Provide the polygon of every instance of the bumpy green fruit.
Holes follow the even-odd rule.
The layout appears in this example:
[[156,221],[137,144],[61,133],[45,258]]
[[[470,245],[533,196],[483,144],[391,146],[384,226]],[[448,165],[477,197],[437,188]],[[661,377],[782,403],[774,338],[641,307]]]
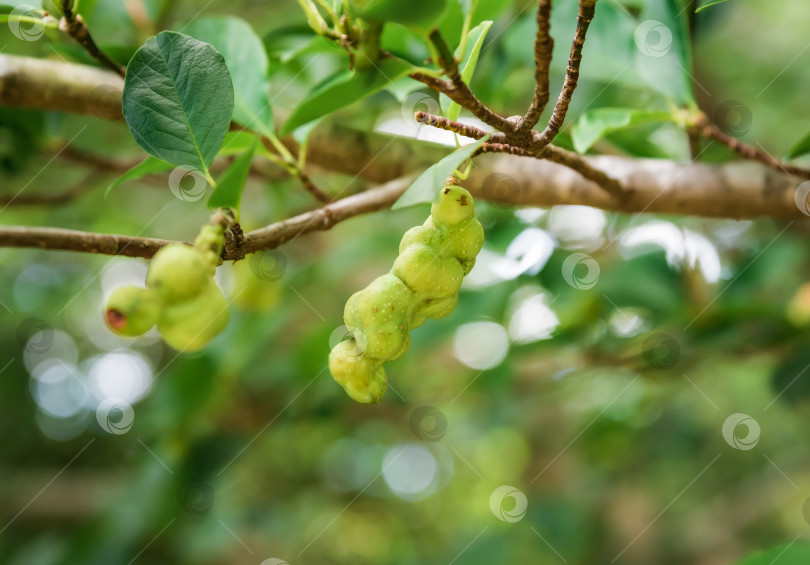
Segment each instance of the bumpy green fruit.
[[437,202],[433,203],[431,210],[431,216],[436,226],[457,224],[465,219],[474,218],[475,214],[475,210],[472,197],[467,190],[459,186],[449,185],[441,189]]
[[226,327],[229,317],[228,303],[221,291],[214,282],[212,278],[208,278],[201,292],[193,298],[179,303],[165,305],[163,313],[158,323],[158,328],[165,342],[173,348],[183,352],[194,352],[203,348]]
[[431,225],[416,226],[408,230],[402,237],[399,248],[399,252],[402,253],[409,246],[416,243],[430,246],[438,241],[439,234],[435,227],[431,221]]
[[341,342],[330,352],[329,365],[333,377],[353,399],[359,402],[378,402],[387,385],[383,363],[400,357],[407,352],[411,345],[410,331],[422,325],[427,318],[439,318],[449,315],[456,305],[463,276],[470,272],[483,243],[483,228],[476,219],[472,197],[464,188],[452,185],[443,188],[427,219],[422,226],[416,226],[405,233],[400,243],[399,252],[390,273],[377,278],[369,286],[349,297],[344,312],[344,320],[353,335],[353,340]]
[[447,297],[458,291],[461,285],[463,277],[463,270],[458,260],[454,258],[439,255],[434,248],[419,244],[415,244],[408,247],[395,261],[392,272],[416,293],[421,295],[425,298],[440,298]]
[[158,293],[163,301],[169,305],[187,300],[199,294],[210,280],[212,274],[209,266],[200,252],[194,248],[181,244],[171,244],[162,248],[156,253],[151,262],[148,270],[146,279],[147,287]]
[[108,326],[117,334],[129,337],[134,337],[144,334],[157,323],[160,313],[160,304],[153,291],[132,285],[116,288],[111,295],[107,303],[105,317]]
[[483,228],[476,218],[471,218],[447,229],[443,234],[440,244],[442,253],[456,257],[461,262],[467,261],[471,259],[474,260],[482,248],[484,240],[484,233]]
[[329,369],[335,381],[342,386],[349,396],[357,402],[366,403],[378,403],[387,389],[387,381],[385,371],[381,365],[376,367],[373,360],[359,352],[353,341],[341,341],[329,354]]
[[433,299],[428,299],[423,302],[417,312],[418,316],[425,318],[431,318],[436,319],[444,317],[452,313],[457,303],[458,298],[458,294],[454,293],[453,295],[447,298]]

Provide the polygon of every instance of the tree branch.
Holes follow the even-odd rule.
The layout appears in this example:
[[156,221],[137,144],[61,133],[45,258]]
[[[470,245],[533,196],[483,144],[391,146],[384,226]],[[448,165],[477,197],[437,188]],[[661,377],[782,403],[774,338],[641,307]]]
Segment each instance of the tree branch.
[[[743,161],[720,164],[681,164],[667,161],[609,156],[579,157],[590,167],[611,176],[624,186],[629,194],[625,200],[613,198],[591,182],[555,163],[503,155],[484,155],[478,159],[465,185],[484,198],[488,192],[481,189],[493,173],[510,175],[521,188],[521,194],[514,205],[543,206],[577,204],[630,213],[684,214],[707,217],[748,218],[767,216],[778,218],[806,218],[795,201],[797,180],[758,163]],[[121,79],[113,74],[84,66],[52,61],[0,55],[0,104],[97,115],[99,107],[116,108],[120,117]],[[326,122],[313,131],[308,142],[308,163],[330,171],[343,173],[375,183],[383,183],[428,167],[448,152],[449,148],[409,139],[356,130],[334,122]],[[568,158],[551,150],[551,158]],[[295,149],[294,140],[284,139],[285,144]]]
[[742,142],[726,133],[715,124],[711,122],[706,114],[700,112],[694,119],[694,125],[691,130],[703,136],[714,140],[728,147],[742,157],[748,159],[760,162],[769,167],[800,178],[810,179],[810,169],[799,167],[784,163],[774,157],[768,153]]
[[59,28],[75,39],[87,52],[104,66],[110,69],[123,78],[126,73],[126,67],[118,64],[103,52],[96,44],[82,18],[79,14],[74,13],[71,7],[71,2],[65,1],[62,4],[64,11],[64,16],[60,22]]
[[538,29],[535,41],[535,89],[533,99],[528,110],[519,123],[517,128],[519,132],[529,132],[538,122],[549,100],[549,75],[554,43],[553,39],[550,35],[550,22],[551,0],[539,0],[539,5],[537,13],[537,21]]
[[553,141],[563,124],[568,108],[579,78],[579,70],[582,57],[582,51],[584,44],[587,30],[594,16],[596,0],[580,0],[576,33],[572,45],[563,86],[548,124],[535,145],[539,147],[543,147]]

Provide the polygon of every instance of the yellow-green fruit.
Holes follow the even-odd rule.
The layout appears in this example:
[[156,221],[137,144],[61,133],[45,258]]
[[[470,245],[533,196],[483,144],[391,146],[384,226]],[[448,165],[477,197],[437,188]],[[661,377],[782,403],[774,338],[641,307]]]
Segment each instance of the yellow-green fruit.
[[409,246],[413,244],[419,244],[430,245],[436,243],[439,238],[439,233],[432,224],[428,225],[416,226],[408,230],[402,237],[399,248],[399,252],[401,253]]
[[108,326],[117,334],[130,337],[138,336],[144,334],[157,323],[160,313],[160,304],[154,293],[147,289],[132,285],[116,288],[108,299],[105,314],[105,319]]
[[366,328],[393,322],[398,324],[406,319],[414,299],[413,293],[401,279],[389,273],[381,276],[370,283],[367,287],[351,296],[347,302],[344,311],[344,320],[347,326],[358,328]]
[[181,244],[170,244],[160,249],[151,260],[146,279],[147,287],[159,294],[162,300],[167,303],[177,303],[188,299],[200,293],[205,286],[210,282],[212,273],[202,254],[194,248]]
[[434,223],[438,226],[454,225],[464,220],[475,216],[475,210],[472,197],[468,191],[460,186],[448,185],[441,189],[437,202],[433,203],[431,209],[431,216]]
[[435,319],[444,317],[452,313],[457,303],[458,298],[458,294],[456,293],[447,298],[425,300],[417,311],[417,315],[424,318],[431,318]]
[[461,285],[463,277],[463,270],[458,260],[451,257],[442,257],[431,247],[419,244],[415,244],[410,246],[398,256],[392,269],[392,273],[423,298],[438,298],[447,297],[458,291]]
[[387,381],[385,371],[381,365],[376,367],[374,361],[363,354],[355,345],[354,341],[342,341],[331,350],[329,357],[329,368],[334,380],[343,387],[349,396],[357,402],[366,403],[378,403],[387,389]]
[[482,226],[478,220],[473,217],[456,225],[450,227],[444,232],[442,240],[440,244],[441,253],[453,256],[462,261],[473,259],[477,256],[483,246],[484,238],[484,231]]
[[173,304],[166,304],[162,315],[158,323],[158,329],[165,342],[173,348],[182,352],[194,352],[203,348],[227,326],[229,315],[227,300],[210,277],[200,293],[192,299]]

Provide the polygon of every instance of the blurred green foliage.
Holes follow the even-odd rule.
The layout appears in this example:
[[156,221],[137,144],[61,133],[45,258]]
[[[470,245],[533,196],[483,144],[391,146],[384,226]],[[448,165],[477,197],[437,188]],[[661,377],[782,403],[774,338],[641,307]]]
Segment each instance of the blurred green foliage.
[[[809,384],[806,324],[809,318],[807,224],[615,215],[587,209],[520,210],[478,203],[487,238],[477,274],[465,284],[455,313],[415,330],[410,354],[388,366],[391,389],[378,407],[353,404],[326,372],[326,358],[347,297],[389,268],[402,233],[425,217],[426,206],[360,217],[219,270],[219,282],[235,304],[228,329],[212,345],[195,355],[178,355],[153,336],[133,341],[116,338],[102,325],[103,298],[118,284],[143,280],[145,261],[35,250],[0,249],[0,428],[5,436],[0,466],[0,562],[12,564],[259,563],[430,563],[709,564],[737,562],[756,549],[779,548],[743,563],[806,563],[802,540],[810,523],[806,438]],[[3,224],[48,226],[189,240],[208,216],[204,198],[190,203],[173,197],[163,173],[128,182],[102,197],[119,172],[95,171],[77,153],[128,163],[144,158],[124,125],[76,116],[2,109],[0,115],[2,194],[57,193],[78,183],[93,183],[80,197],[60,207],[5,207]],[[711,7],[693,18],[691,90],[708,113],[734,111],[735,135],[781,155],[810,130],[806,40],[801,1],[736,0]],[[297,2],[188,2],[83,0],[80,11],[101,46],[122,61],[159,29],[178,29],[202,14],[237,14],[257,30],[268,52],[272,108],[286,115],[320,81],[347,66],[346,54],[310,32]],[[653,89],[636,66],[633,32],[656,2],[600,0],[568,125],[585,110],[605,107],[668,110],[668,97]],[[534,2],[479,1],[480,20],[493,19],[472,82],[474,92],[506,115],[522,112],[533,88]],[[241,220],[246,229],[268,224],[313,206],[295,180],[249,178]],[[650,124],[608,134],[593,149],[681,160],[686,154],[686,138],[673,124]],[[402,94],[420,87],[401,82],[339,112],[337,118],[364,130],[401,111]],[[22,42],[3,27],[4,52],[91,62],[81,50],[49,29],[40,41]],[[573,28],[574,1],[555,1],[552,89],[559,86]],[[429,55],[407,27],[389,26],[383,46],[417,64]],[[317,184],[332,194],[364,188],[358,179],[315,171]],[[441,27],[452,46],[461,33],[461,5],[449,0]],[[709,146],[702,160],[730,159],[727,151]],[[518,491],[501,501],[490,498],[504,484]],[[107,396],[128,401],[99,412]]]

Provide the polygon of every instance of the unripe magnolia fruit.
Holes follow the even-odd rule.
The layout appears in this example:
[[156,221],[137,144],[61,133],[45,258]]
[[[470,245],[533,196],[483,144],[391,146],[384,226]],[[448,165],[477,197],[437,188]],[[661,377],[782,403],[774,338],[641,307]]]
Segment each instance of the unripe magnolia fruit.
[[372,359],[362,354],[355,346],[354,341],[350,340],[341,342],[329,353],[329,365],[330,371],[335,381],[342,386],[351,398],[358,402],[365,403],[378,403],[383,395],[387,388],[386,375],[383,366],[375,367]]
[[400,357],[408,351],[411,343],[410,330],[422,325],[427,318],[439,318],[449,315],[455,307],[463,277],[471,270],[483,243],[483,229],[476,219],[472,198],[466,190],[457,186],[447,186],[441,190],[438,202],[433,205],[431,215],[423,224],[407,231],[400,242],[399,253],[390,273],[377,278],[364,289],[351,296],[344,309],[344,321],[353,334],[353,339],[339,343],[329,355],[329,367],[333,377],[353,399],[359,402],[378,402],[387,386],[383,363]]
[[228,303],[221,291],[214,282],[212,278],[208,278],[202,291],[194,298],[178,303],[165,305],[163,313],[158,323],[158,329],[165,342],[173,348],[182,352],[194,352],[203,348],[226,327],[229,317]]
[[154,293],[147,289],[132,285],[116,288],[108,299],[105,315],[106,324],[116,333],[123,336],[132,337],[138,336],[147,332],[157,323],[160,313],[160,304]]
[[191,298],[199,294],[210,280],[212,275],[211,271],[202,254],[194,248],[181,244],[170,244],[160,249],[152,259],[147,273],[146,282],[148,288],[156,292],[166,304],[177,303]]

